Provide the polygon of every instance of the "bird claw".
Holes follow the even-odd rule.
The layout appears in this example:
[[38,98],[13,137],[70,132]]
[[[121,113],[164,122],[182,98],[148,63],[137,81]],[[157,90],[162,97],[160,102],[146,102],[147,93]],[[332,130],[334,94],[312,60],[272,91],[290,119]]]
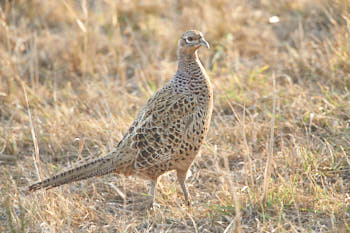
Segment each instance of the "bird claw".
[[155,207],[158,208],[160,208],[160,205],[157,203],[151,202],[149,206],[148,205],[148,209],[149,211],[153,211]]
[[186,200],[188,201],[185,201],[186,206],[191,209],[192,207],[192,202],[190,200]]

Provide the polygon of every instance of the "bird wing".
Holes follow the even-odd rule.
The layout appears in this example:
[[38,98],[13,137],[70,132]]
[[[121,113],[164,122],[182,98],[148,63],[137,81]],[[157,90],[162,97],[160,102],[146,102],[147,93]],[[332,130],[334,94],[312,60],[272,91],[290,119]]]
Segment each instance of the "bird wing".
[[182,142],[183,136],[186,132],[187,128],[193,123],[193,114],[196,108],[195,99],[193,96],[185,93],[177,93],[174,89],[165,87],[159,91],[152,97],[150,99],[142,110],[129,130],[129,145],[136,153],[136,158],[134,162],[134,169],[146,169],[148,168],[169,160],[177,153],[181,153],[180,149],[176,145]]

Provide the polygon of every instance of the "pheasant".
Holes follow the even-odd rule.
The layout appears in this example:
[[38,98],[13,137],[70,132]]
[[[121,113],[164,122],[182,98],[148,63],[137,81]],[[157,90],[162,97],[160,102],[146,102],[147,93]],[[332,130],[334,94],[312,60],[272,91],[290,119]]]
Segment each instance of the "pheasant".
[[178,42],[178,70],[172,79],[152,96],[141,110],[135,120],[116,147],[109,153],[99,158],[81,164],[42,181],[33,184],[28,187],[28,191],[33,191],[43,188],[49,189],[54,187],[95,176],[99,176],[111,173],[122,174],[126,176],[134,175],[151,181],[150,194],[152,198],[150,207],[152,208],[155,197],[155,190],[158,177],[168,171],[175,170],[184,195],[186,205],[191,206],[190,197],[185,184],[186,174],[202,145],[210,124],[213,105],[213,93],[209,78],[197,55],[197,51],[201,46],[210,47],[200,31],[190,30],[182,35]]

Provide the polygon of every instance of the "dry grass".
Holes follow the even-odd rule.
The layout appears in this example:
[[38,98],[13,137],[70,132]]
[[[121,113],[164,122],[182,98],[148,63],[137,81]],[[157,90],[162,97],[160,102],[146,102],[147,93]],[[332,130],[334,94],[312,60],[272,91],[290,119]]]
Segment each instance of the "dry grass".
[[[274,0],[159,1],[76,1],[2,0],[0,7],[0,232],[240,232],[350,232],[350,4],[348,0]],[[215,104],[211,128],[200,157],[193,163],[187,182],[195,205],[192,210],[183,207],[182,193],[173,173],[161,177],[157,190],[156,200],[159,204],[152,213],[144,210],[148,189],[147,182],[133,177],[128,178],[110,175],[28,195],[23,192],[26,186],[42,177],[46,177],[82,157],[99,155],[111,149],[122,136],[144,102],[174,74],[176,67],[176,42],[181,33],[190,28],[202,29],[213,49],[200,51],[200,56],[210,75],[214,88]],[[280,23],[270,24],[268,18],[274,15],[280,16]]]

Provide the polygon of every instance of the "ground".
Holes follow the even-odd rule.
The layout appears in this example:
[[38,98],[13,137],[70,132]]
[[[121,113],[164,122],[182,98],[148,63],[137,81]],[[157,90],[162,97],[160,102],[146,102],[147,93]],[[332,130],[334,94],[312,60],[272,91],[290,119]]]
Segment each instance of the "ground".
[[[131,0],[77,1],[1,0],[0,6],[0,232],[350,232],[350,0],[223,0],[137,1]],[[214,109],[210,131],[203,146],[188,175],[187,182],[193,203],[192,210],[184,205],[182,192],[173,172],[162,176],[156,190],[156,207],[150,212],[146,208],[148,201],[148,182],[137,178],[109,175],[63,186],[55,189],[28,194],[25,189],[29,184],[58,172],[82,158],[102,156],[117,144],[147,99],[173,76],[176,70],[177,40],[186,29],[200,29],[211,46],[211,50],[201,49],[199,55],[210,76],[214,90]]]

